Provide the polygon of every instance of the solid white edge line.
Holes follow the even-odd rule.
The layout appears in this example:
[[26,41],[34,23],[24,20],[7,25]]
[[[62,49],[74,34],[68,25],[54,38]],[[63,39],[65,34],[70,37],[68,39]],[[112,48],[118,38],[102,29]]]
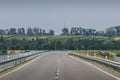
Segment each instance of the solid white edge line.
[[44,56],[48,54],[43,54],[45,55],[42,55],[26,63],[15,69],[2,75],[0,75],[0,78],[4,77],[10,74],[23,68],[31,63]]
[[120,80],[120,78],[107,72],[99,68],[98,67],[87,62],[79,59],[72,56],[70,56],[71,58],[84,63],[89,65],[102,72],[118,80]]

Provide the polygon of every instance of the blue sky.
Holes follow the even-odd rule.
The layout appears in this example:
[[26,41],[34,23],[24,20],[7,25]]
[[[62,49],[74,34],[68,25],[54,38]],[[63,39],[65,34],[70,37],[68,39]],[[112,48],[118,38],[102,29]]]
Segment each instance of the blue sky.
[[47,30],[51,29],[55,30],[56,34],[59,34],[64,26],[64,23],[66,27],[79,27],[90,28],[94,28],[98,30],[104,30],[105,28],[117,25],[120,25],[120,0],[0,0],[0,28],[4,28],[19,27],[26,27],[24,28],[33,27],[39,27]]

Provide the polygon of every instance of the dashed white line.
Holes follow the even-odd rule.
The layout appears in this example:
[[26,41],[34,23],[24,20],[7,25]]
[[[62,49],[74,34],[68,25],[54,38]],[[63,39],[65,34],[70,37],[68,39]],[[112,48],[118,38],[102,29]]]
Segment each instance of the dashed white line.
[[58,80],[58,77],[55,77],[55,80]]
[[59,69],[57,67],[56,73],[55,80],[58,80],[59,73]]
[[58,80],[59,79],[58,75],[59,77],[59,69],[60,69],[59,65],[59,61],[57,59],[57,64],[56,73],[55,80]]

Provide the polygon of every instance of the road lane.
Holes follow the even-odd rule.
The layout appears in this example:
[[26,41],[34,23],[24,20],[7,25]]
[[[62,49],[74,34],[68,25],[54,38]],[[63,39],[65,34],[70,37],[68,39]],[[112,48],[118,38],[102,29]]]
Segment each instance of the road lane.
[[2,78],[0,78],[0,80],[54,80],[56,67],[57,61],[56,63],[57,56],[56,58],[57,55],[53,52],[48,52],[50,53],[46,55],[42,57],[41,57],[35,61],[21,69],[15,72],[11,73],[11,74],[6,76]]
[[90,66],[82,62],[80,62],[71,58],[67,55],[64,54],[67,52],[63,51],[54,51],[52,52],[48,52],[48,54],[42,57],[41,57],[35,61],[21,69],[14,72],[8,75],[1,78],[0,79],[1,80],[56,80],[54,79],[63,80],[117,80],[115,79],[110,76],[109,76],[98,70],[93,67]]
[[63,55],[65,56],[61,57],[60,57],[59,61],[60,59],[59,63],[61,67],[60,69],[61,69],[59,74],[59,78],[61,78],[58,80],[117,80],[115,79],[110,76],[109,76],[106,74],[100,71],[89,65],[84,63],[71,58],[69,56]]

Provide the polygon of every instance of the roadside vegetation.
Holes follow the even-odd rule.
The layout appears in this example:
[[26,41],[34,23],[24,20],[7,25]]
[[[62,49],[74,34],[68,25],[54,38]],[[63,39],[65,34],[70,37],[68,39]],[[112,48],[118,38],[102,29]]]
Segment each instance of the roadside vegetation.
[[110,60],[114,60],[115,62],[115,57],[120,57],[120,51],[116,51],[104,50],[74,50],[70,53],[68,54],[76,54],[76,53],[84,55],[91,56],[98,57]]
[[[0,50],[5,52],[5,50],[117,50],[115,51],[120,50],[120,40],[116,40],[118,41],[112,39],[112,37],[96,36],[87,36],[83,35],[71,36],[73,35],[69,36],[62,35],[58,36],[53,36],[33,35],[27,36],[29,35],[13,35],[15,36],[7,35],[3,35],[1,36],[0,37]],[[116,55],[119,56],[119,55],[118,51]],[[100,52],[99,52],[99,53],[103,54]],[[106,54],[108,53],[106,52],[105,52]]]

